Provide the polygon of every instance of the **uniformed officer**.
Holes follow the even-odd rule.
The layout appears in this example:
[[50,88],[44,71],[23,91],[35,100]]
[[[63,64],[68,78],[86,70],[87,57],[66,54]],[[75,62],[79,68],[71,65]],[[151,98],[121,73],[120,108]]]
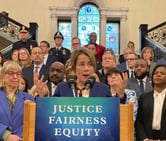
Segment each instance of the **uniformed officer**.
[[55,43],[55,47],[54,47],[49,50],[49,54],[54,56],[58,59],[56,60],[62,63],[65,64],[68,59],[69,59],[71,54],[70,50],[63,47],[62,46],[62,45],[64,38],[61,32],[60,33],[59,31],[55,33],[54,38]]
[[31,52],[31,50],[33,47],[37,47],[38,45],[36,41],[29,39],[29,32],[27,27],[23,26],[20,28],[20,40],[14,43],[13,44],[12,52],[14,50],[19,50],[19,49],[24,47],[25,48],[29,51],[30,54]]

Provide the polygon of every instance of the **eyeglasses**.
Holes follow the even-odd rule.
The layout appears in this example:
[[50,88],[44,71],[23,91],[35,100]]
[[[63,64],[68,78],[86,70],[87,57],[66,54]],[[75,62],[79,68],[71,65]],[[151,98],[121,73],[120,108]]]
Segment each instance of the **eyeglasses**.
[[25,52],[21,52],[18,54],[23,55],[27,55],[27,53]]
[[81,43],[72,43],[72,45],[79,45]]
[[137,60],[134,58],[129,58],[125,59],[128,61],[131,60],[129,61]]
[[15,72],[13,71],[9,71],[5,74],[8,74],[10,76],[15,76],[13,75],[20,76],[21,76],[22,73],[19,71]]

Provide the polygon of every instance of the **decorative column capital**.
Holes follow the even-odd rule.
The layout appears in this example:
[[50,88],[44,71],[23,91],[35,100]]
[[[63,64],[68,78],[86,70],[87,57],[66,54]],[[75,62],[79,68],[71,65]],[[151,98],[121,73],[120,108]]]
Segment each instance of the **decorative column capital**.
[[50,18],[51,16],[51,20],[56,19],[57,19],[58,16],[55,14],[51,14]]
[[106,16],[105,15],[101,15],[100,19],[101,17],[101,21],[106,21]]
[[127,16],[126,15],[122,15],[120,18],[121,21],[126,21],[127,20]]

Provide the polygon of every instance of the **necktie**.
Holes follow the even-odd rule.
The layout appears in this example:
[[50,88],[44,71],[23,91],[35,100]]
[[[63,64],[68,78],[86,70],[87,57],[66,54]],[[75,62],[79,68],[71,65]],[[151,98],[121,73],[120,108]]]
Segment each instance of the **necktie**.
[[35,71],[37,74],[39,70],[39,66],[35,66]]
[[134,73],[135,72],[131,71],[131,78],[134,78]]
[[142,93],[144,93],[144,84],[142,80],[140,80],[140,88]]

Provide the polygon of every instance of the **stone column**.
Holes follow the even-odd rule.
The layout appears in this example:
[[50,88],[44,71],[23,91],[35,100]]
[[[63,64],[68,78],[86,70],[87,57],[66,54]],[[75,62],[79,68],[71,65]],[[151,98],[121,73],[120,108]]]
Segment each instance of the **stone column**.
[[58,19],[56,14],[51,14],[51,24],[50,28],[51,32],[50,30],[51,36],[51,42],[50,46],[52,47],[55,46],[54,39],[54,35],[57,31],[58,23]]
[[77,14],[75,14],[71,16],[71,20],[72,28],[72,38],[77,36],[77,31],[78,33],[77,28],[78,28],[77,25],[78,25]]
[[122,54],[124,49],[126,48],[126,18],[127,20],[126,16],[121,16],[120,19],[120,54]]
[[99,40],[101,45],[106,46],[106,25],[107,19],[105,15],[106,15],[105,12],[105,10],[101,10],[100,25],[101,23],[100,28],[100,40]]

